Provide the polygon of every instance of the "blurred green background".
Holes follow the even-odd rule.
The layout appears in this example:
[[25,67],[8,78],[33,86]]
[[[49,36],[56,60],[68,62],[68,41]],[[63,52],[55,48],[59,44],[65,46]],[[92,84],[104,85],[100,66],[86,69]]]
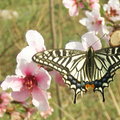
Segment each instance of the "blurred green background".
[[[87,31],[83,26],[79,24],[78,20],[84,16],[83,11],[80,12],[78,17],[70,17],[67,9],[63,5],[61,0],[54,0],[54,17],[55,33],[56,45],[53,40],[53,36],[51,26],[51,17],[50,0],[0,0],[0,10],[6,9],[9,10],[13,10],[18,12],[18,17],[11,19],[7,19],[0,17],[0,80],[3,81],[7,75],[13,75],[15,70],[16,64],[16,57],[20,50],[27,45],[25,39],[25,35],[27,30],[32,29],[36,30],[41,33],[44,38],[47,49],[50,49],[54,47],[59,48],[64,48],[65,44],[70,41],[76,40],[80,40],[80,36]],[[69,88],[60,86],[56,87],[54,80],[52,81],[50,90],[52,98],[51,97],[50,104],[52,108],[53,106],[54,111],[52,115],[46,119],[49,120],[120,120],[120,101],[119,72],[117,72],[114,78],[114,82],[111,82],[110,87],[105,89],[105,96],[106,100],[103,104],[100,93],[94,93],[90,91],[82,97],[78,95],[77,104],[73,104],[73,92]],[[31,115],[30,120],[43,120],[38,113]],[[2,117],[4,118],[0,118],[0,120],[5,120],[6,116]],[[60,95],[58,99],[58,91]],[[58,104],[58,100],[59,101],[61,105]],[[18,106],[18,111],[23,112],[20,111]]]

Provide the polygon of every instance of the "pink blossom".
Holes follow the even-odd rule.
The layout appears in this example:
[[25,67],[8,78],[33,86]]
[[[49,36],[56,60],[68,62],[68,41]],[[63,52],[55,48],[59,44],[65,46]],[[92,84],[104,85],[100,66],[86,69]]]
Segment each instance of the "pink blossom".
[[44,44],[44,40],[41,34],[39,33],[35,30],[28,30],[26,34],[26,40],[28,44],[28,46],[22,49],[22,50],[17,56],[17,63],[18,63],[20,59],[26,59],[28,61],[32,61],[32,59],[31,59],[34,54],[38,52],[42,51],[46,49]]
[[53,110],[54,112],[53,108],[50,107],[47,111],[44,111],[40,112],[40,114],[45,120],[48,116],[52,115]]
[[17,64],[16,71],[15,70],[16,75],[7,76],[5,80],[2,82],[1,86],[3,90],[5,90],[9,88],[11,88],[13,91],[11,95],[12,95],[13,99],[20,102],[24,102],[29,96],[32,96],[32,102],[38,109],[42,111],[46,111],[49,107],[47,91],[45,90],[49,89],[50,85],[51,78],[48,73],[47,71],[42,68],[40,68],[35,64],[33,62],[29,62],[24,59],[20,59],[19,64]]
[[109,0],[107,5],[106,3],[103,7],[104,11],[106,12],[106,16],[111,20],[115,22],[116,21],[120,21],[120,4],[119,0]]
[[62,74],[61,76],[60,73],[54,70],[50,72],[50,74],[57,84],[62,85],[60,86],[65,86],[65,84],[62,78]]
[[46,49],[44,45],[44,40],[41,34],[35,30],[28,30],[26,34],[26,40],[29,46],[33,47],[37,52],[42,51]]
[[78,4],[80,8],[85,8],[86,10],[86,7],[94,9],[92,8],[95,8],[100,7],[99,2],[99,0],[81,0],[83,1],[78,1]]
[[85,7],[83,3],[84,2],[79,2],[79,6],[80,8],[84,8]]
[[[40,33],[36,32],[38,31],[33,30],[29,30],[26,34],[26,40],[28,44],[28,46],[22,49],[22,50],[17,56],[17,60],[19,64],[20,59],[25,59],[29,62],[30,62],[33,60],[31,59],[34,54],[38,52],[42,51],[46,49],[44,44],[44,40]],[[58,73],[56,75],[55,73],[57,72],[53,71],[55,72],[50,72],[54,74],[50,74],[53,76],[54,76],[54,77],[57,82],[58,84],[59,82],[61,86],[62,85],[64,84],[62,78]]]
[[89,0],[89,6],[92,8],[94,8],[97,7],[95,8],[100,7],[99,4],[99,0]]
[[82,34],[81,40],[82,38],[82,42],[70,42],[66,44],[65,48],[68,49],[75,49],[83,51],[86,51],[90,48],[88,47],[92,47],[95,51],[96,50],[102,49],[100,48],[102,47],[100,39],[96,36],[95,32],[91,31],[93,32],[88,32],[83,35]]
[[[48,116],[52,115],[52,112],[55,110],[53,108],[49,107],[46,111],[41,111],[40,114],[45,120]],[[51,99],[51,95],[48,91],[48,99]]]
[[108,34],[108,31],[106,27],[105,22],[103,17],[101,17],[100,13],[99,8],[96,8],[91,11],[93,12],[86,11],[85,13],[87,17],[82,19],[79,21],[82,25],[86,26],[89,31],[94,31],[102,36],[105,34]]
[[5,92],[1,92],[3,93],[0,93],[0,102],[1,100],[0,105],[0,117],[3,117],[4,113],[6,112],[7,106],[11,101],[11,98],[9,94]]
[[77,16],[79,14],[78,7],[82,5],[80,4],[79,6],[79,2],[78,4],[77,0],[63,0],[63,3],[65,7],[69,9],[69,15],[72,16]]

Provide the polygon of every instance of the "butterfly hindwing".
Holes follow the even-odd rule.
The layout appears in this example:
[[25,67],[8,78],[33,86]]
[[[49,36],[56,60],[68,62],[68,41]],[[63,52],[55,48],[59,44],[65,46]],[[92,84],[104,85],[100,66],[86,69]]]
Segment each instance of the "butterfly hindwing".
[[120,68],[120,61],[116,62],[118,63],[115,63],[108,68],[108,70],[104,76],[99,80],[95,80],[94,85],[95,83],[95,86],[93,90],[94,91],[100,91],[101,92],[103,97],[103,101],[105,101],[104,94],[104,88],[107,87],[108,87],[110,82],[113,81],[113,78],[115,74],[115,71]]

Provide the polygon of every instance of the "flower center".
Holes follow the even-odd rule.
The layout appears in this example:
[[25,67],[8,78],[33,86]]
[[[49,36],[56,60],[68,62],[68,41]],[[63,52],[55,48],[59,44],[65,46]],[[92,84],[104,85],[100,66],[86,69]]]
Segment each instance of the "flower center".
[[108,17],[117,16],[119,15],[116,10],[111,7],[109,13],[107,10],[106,13]]
[[37,86],[37,81],[35,77],[36,76],[30,75],[26,76],[24,79],[24,83],[23,84],[26,88],[30,90],[31,89],[36,86]]
[[97,20],[97,19],[94,21],[92,21],[93,26],[94,24],[97,25],[101,25],[102,24],[102,20]]
[[97,25],[101,25],[102,24],[102,20],[97,20],[96,23]]

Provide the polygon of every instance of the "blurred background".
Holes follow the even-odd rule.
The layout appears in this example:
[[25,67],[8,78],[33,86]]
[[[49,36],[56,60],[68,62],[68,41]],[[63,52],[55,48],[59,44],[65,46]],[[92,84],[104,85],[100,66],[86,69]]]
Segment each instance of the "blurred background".
[[[78,17],[70,17],[67,9],[63,5],[61,0],[4,0],[0,0],[0,81],[2,82],[7,75],[11,75],[15,73],[16,63],[16,57],[19,52],[27,45],[25,38],[26,31],[31,29],[36,30],[41,33],[45,41],[46,49],[60,48],[64,48],[65,44],[70,41],[76,40],[80,40],[80,36],[86,32],[86,28],[79,24],[78,20],[84,16],[83,10]],[[49,104],[53,107],[54,111],[51,116],[48,117],[47,120],[120,120],[120,90],[119,71],[117,71],[113,82],[111,82],[109,88],[105,88],[105,96],[106,100],[103,104],[102,97],[100,93],[94,93],[90,91],[82,97],[78,95],[77,104],[73,104],[73,91],[66,87],[61,86],[56,84],[54,80],[52,80],[50,91],[52,97]],[[29,120],[43,120],[38,113],[34,113]],[[6,115],[2,118],[0,120],[11,119]],[[20,108],[20,106],[16,106],[18,107],[18,112],[22,113],[23,112]],[[4,16],[3,14],[4,11]]]

